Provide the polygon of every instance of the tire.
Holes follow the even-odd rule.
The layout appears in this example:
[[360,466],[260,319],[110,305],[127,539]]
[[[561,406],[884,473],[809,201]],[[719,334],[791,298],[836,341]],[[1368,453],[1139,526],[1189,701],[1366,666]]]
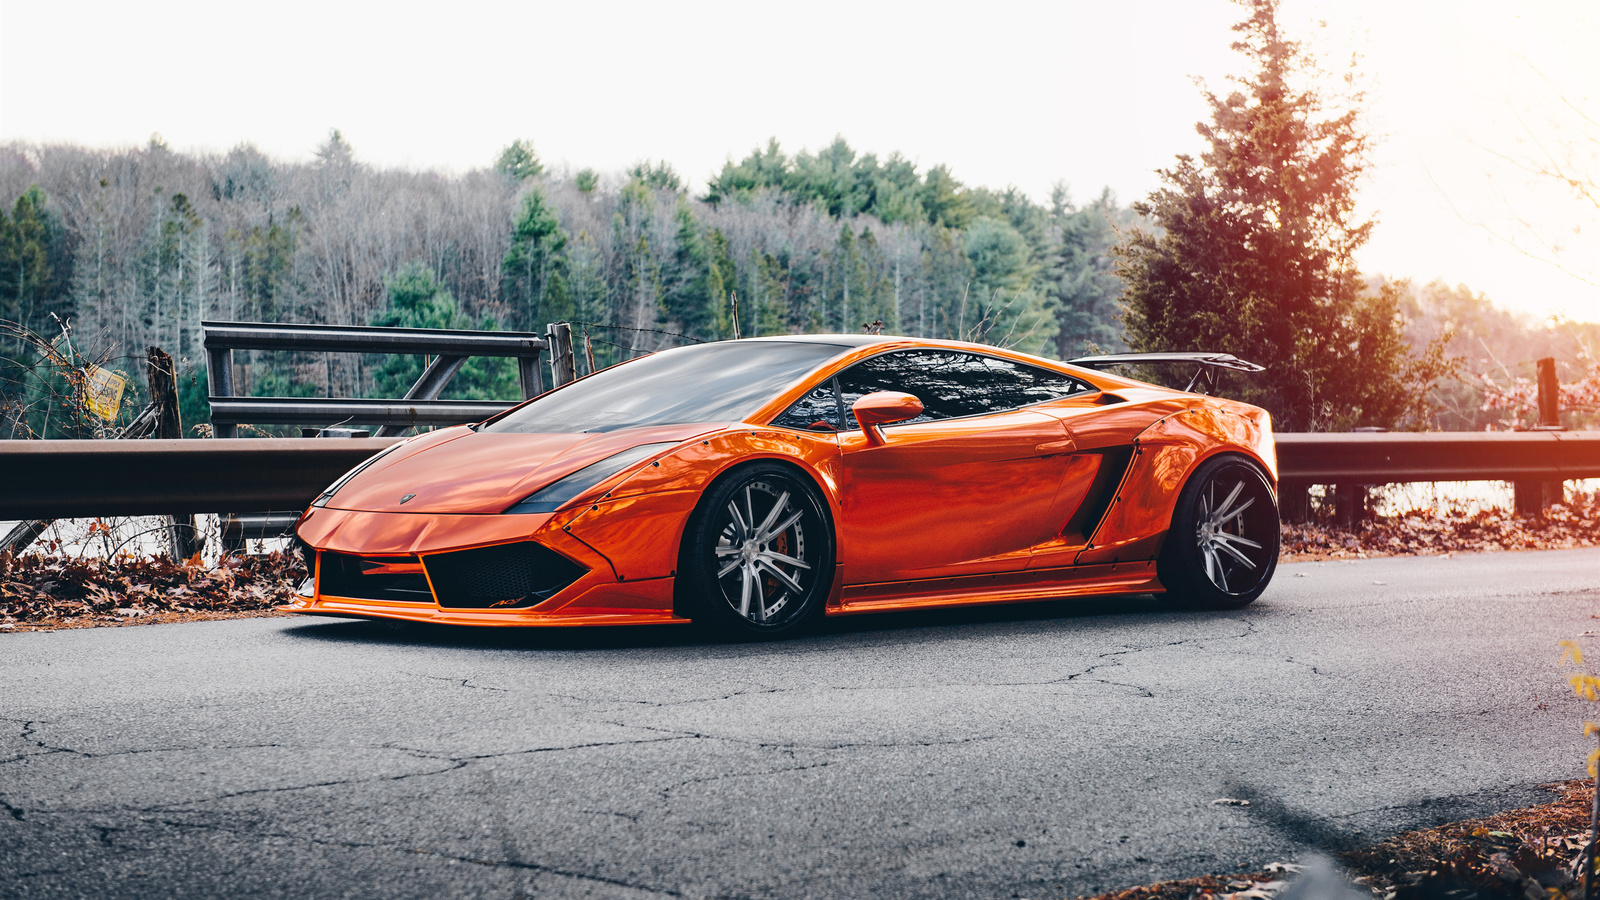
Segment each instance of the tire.
[[769,639],[796,634],[816,622],[821,616],[834,577],[834,534],[823,496],[811,481],[786,465],[761,462],[738,468],[712,485],[688,523],[679,553],[684,605],[692,620],[717,634],[740,639]]
[[1244,457],[1229,455],[1213,458],[1199,466],[1182,489],[1158,564],[1158,576],[1168,591],[1162,599],[1170,605],[1187,609],[1238,609],[1250,604],[1266,589],[1275,571],[1281,541],[1277,498],[1270,481],[1258,465]]

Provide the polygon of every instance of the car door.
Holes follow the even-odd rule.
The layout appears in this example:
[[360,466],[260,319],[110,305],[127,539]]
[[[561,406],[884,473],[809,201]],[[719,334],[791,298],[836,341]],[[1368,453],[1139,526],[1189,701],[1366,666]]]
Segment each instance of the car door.
[[[1083,389],[1065,375],[966,351],[920,349],[888,352],[865,360],[839,374],[835,382],[842,418],[839,544],[846,585],[1016,571],[1026,568],[1033,548],[1058,537],[1063,518],[1057,504],[1059,488],[1072,463],[1072,441],[1060,419],[1023,407],[1066,391]],[[925,412],[915,420],[883,427],[887,442],[871,446],[848,410],[860,396],[885,389],[913,394],[924,403]]]

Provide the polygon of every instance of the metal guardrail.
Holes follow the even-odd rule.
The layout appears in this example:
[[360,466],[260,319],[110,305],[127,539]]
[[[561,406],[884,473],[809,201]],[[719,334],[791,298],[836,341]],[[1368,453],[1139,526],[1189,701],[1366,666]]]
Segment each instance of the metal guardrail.
[[[0,519],[16,519],[263,510],[301,510],[337,477],[391,441],[379,438],[349,440],[248,438],[231,440],[55,441],[0,441],[0,472],[5,472],[5,490],[0,493]],[[1600,476],[1600,432],[1492,433],[1278,434],[1279,475],[1286,488],[1311,484],[1362,485],[1419,481],[1490,480],[1548,482]]]
[[295,398],[227,398],[213,397],[210,401],[213,422],[229,421],[237,423],[270,424],[294,424],[329,420],[344,425],[393,425],[399,427],[426,425],[452,425],[481,421],[515,404],[501,401],[337,399]]
[[1430,481],[1555,481],[1600,477],[1600,432],[1541,431],[1505,433],[1457,432],[1354,433],[1287,433],[1276,435],[1280,481],[1310,484],[1376,484]]
[[245,438],[232,440],[50,441],[0,441],[0,471],[5,472],[5,489],[0,494],[0,519],[20,519],[220,512],[240,509],[303,510],[320,491],[362,460],[394,441],[386,439]]
[[[478,421],[512,404],[438,400],[439,395],[469,356],[516,357],[524,400],[545,392],[539,358],[550,342],[537,333],[407,328],[220,322],[201,322],[207,356],[212,431],[216,437],[235,438],[239,424],[380,424],[379,435],[392,435],[403,428],[418,425],[444,425]],[[425,354],[435,356],[405,396],[397,401],[330,398],[243,398],[234,396],[232,353],[240,349],[311,351],[387,354]]]

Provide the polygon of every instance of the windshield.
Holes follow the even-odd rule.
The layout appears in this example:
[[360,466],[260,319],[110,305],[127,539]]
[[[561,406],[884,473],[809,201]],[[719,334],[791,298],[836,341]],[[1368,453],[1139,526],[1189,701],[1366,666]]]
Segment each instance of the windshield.
[[604,370],[560,390],[546,394],[486,425],[485,432],[547,433],[604,432],[628,427],[740,421],[813,369],[849,348],[823,342],[762,341],[720,342],[666,350]]

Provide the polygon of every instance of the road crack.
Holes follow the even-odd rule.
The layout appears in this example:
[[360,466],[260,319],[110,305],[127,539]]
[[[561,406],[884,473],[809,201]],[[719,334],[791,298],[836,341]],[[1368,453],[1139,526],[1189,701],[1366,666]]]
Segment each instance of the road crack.
[[740,778],[757,777],[803,771],[825,767],[831,764],[827,761],[804,765],[752,772],[730,773],[685,780],[660,789],[659,793],[663,802],[670,802],[670,792],[689,785]]
[[660,708],[726,701],[740,696],[785,693],[795,690],[788,688],[763,688],[735,691],[718,696],[669,701],[657,701],[638,699],[599,698],[565,694],[551,694],[552,697],[584,703],[605,703],[637,705]]
[[[683,893],[669,888],[657,887],[608,876],[545,863],[464,855],[434,849],[387,842],[368,842],[324,839],[288,832],[237,827],[221,823],[183,821],[163,818],[155,821],[159,824],[178,829],[217,832],[238,837],[273,838],[304,841],[315,846],[357,850],[374,850],[407,854],[486,867],[524,870],[627,889],[664,897],[682,897]],[[20,877],[58,873],[54,872],[26,873]]]
[[431,680],[442,681],[458,685],[466,689],[500,692],[511,692],[508,688],[490,686],[471,683],[473,679],[444,676],[427,675],[427,674],[404,671],[402,673],[416,677]]

